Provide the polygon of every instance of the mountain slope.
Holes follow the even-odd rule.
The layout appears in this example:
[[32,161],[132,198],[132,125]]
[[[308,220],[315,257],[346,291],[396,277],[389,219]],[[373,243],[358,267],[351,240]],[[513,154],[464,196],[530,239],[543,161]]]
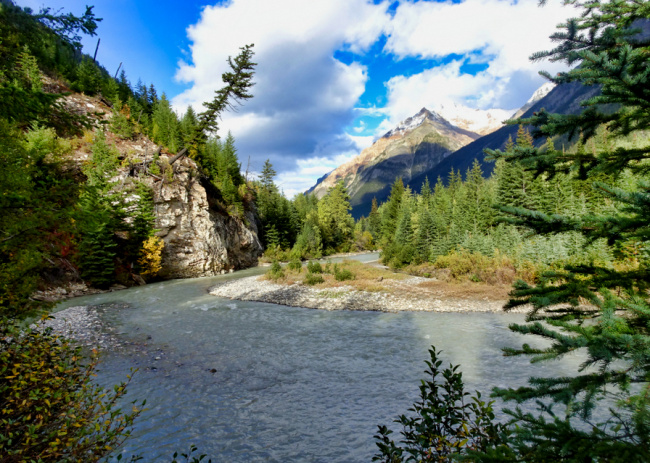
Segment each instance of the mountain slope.
[[350,195],[354,214],[355,208],[371,202],[372,198],[392,183],[398,175],[407,182],[432,168],[453,152],[479,138],[479,134],[456,127],[437,113],[422,108],[416,115],[405,120],[378,140],[370,147],[363,150],[361,154],[349,162],[338,167],[317,184],[312,190],[319,198],[325,195],[329,189],[339,181],[343,181]]
[[[487,175],[493,170],[493,164],[484,160],[484,149],[503,149],[509,137],[516,139],[517,125],[506,126],[463,147],[449,156],[440,163],[432,168],[413,177],[409,184],[413,190],[419,191],[426,177],[433,183],[439,177],[446,180],[452,168],[457,171],[459,170],[464,174],[476,158],[482,164],[483,172]],[[571,83],[554,87],[544,98],[535,103],[523,113],[522,117],[529,117],[535,112],[544,109],[548,112],[566,114],[577,114],[582,111],[581,102],[594,96],[599,93],[599,88],[594,86],[584,86],[578,83]],[[370,209],[370,203],[360,210],[360,214],[366,214]],[[536,145],[541,145],[545,140],[535,140]]]

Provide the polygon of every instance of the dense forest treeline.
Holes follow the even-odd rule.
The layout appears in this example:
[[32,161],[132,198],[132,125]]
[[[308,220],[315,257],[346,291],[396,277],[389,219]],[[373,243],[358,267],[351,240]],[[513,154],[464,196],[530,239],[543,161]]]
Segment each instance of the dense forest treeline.
[[[439,178],[433,187],[426,180],[419,195],[414,193],[397,178],[388,201],[378,207],[375,203],[369,216],[361,220],[361,229],[369,231],[374,241],[380,245],[384,262],[394,268],[408,267],[409,272],[430,273],[433,268],[447,268],[442,274],[479,281],[509,283],[520,277],[532,282],[540,272],[565,265],[584,265],[595,262],[605,266],[622,268],[637,260],[636,243],[619,243],[611,247],[604,239],[589,240],[576,230],[547,236],[536,234],[529,228],[511,223],[509,212],[526,209],[551,216],[560,214],[571,217],[600,213],[615,213],[620,207],[601,191],[591,187],[592,179],[581,179],[579,172],[561,172],[551,177],[544,175],[536,176],[519,162],[507,162],[502,158],[497,160],[491,176],[486,180],[478,162],[462,176],[459,172],[451,171],[446,183]],[[648,140],[642,133],[631,139],[610,140],[606,129],[601,129],[597,137],[586,144],[578,142],[569,151],[577,154],[622,146],[639,147]],[[641,178],[630,171],[626,170],[615,174],[599,174],[597,181],[605,181],[629,192]],[[506,153],[533,148],[532,137],[522,125],[515,141],[510,140],[505,149]],[[543,149],[546,153],[555,150],[550,140]]]

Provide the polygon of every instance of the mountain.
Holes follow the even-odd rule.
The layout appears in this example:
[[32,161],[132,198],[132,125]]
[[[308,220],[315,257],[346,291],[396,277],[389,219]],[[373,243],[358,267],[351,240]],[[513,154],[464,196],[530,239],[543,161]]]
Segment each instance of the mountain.
[[547,82],[536,90],[529,100],[516,112],[509,118],[516,119],[522,117],[524,113],[530,109],[536,103],[550,93],[556,85],[551,82]]
[[[484,149],[503,149],[509,137],[516,139],[517,125],[507,125],[490,134],[486,135],[463,147],[447,157],[440,163],[412,178],[409,184],[413,190],[419,191],[426,177],[433,184],[439,176],[444,180],[446,180],[452,168],[465,174],[476,158],[482,164],[484,175],[489,175],[493,168],[493,163],[484,161]],[[580,103],[598,94],[600,90],[598,86],[587,86],[577,83],[570,83],[554,87],[542,98],[535,102],[523,112],[521,117],[530,117],[533,113],[544,109],[549,113],[572,114],[579,114],[583,108]],[[361,215],[366,214],[370,209],[370,202],[357,210],[357,214]],[[538,147],[546,140],[541,139],[534,141]]]
[[458,149],[480,138],[479,134],[455,126],[436,112],[423,108],[417,114],[403,121],[376,141],[373,145],[363,150],[360,155],[340,166],[330,173],[311,190],[320,198],[326,194],[329,188],[342,180],[349,192],[354,214],[355,209],[369,204],[375,195],[378,200],[386,198],[385,191],[399,175],[407,182],[432,168]]
[[497,130],[504,126],[503,121],[510,119],[513,113],[513,110],[494,109],[486,110],[475,109],[454,103],[449,104],[442,104],[436,107],[435,111],[457,127],[477,133],[480,135],[486,135]]

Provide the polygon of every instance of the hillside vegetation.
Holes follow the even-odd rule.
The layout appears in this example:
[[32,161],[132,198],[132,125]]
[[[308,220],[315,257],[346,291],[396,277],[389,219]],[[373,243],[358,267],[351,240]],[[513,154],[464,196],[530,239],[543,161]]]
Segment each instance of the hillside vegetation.
[[119,282],[130,285],[157,277],[163,243],[156,235],[151,185],[175,182],[175,165],[184,156],[190,156],[197,172],[211,187],[223,214],[240,216],[248,209],[254,210],[254,187],[241,177],[232,136],[223,141],[215,138],[218,117],[227,107],[247,98],[253,72],[252,46],[245,46],[230,63],[232,71],[203,114],[194,115],[191,109],[179,120],[163,94],[159,99],[153,86],[132,88],[123,71],[118,80],[80,51],[80,34],[94,35],[98,20],[89,6],[81,17],[44,9],[37,13],[3,0],[0,4],[0,208],[0,426],[0,455],[3,462],[91,462],[105,459],[128,437],[134,420],[142,411],[142,403],[134,403],[131,410],[120,410],[118,403],[125,393],[128,381],[106,390],[92,382],[97,363],[95,353],[89,357],[69,341],[43,329],[22,325],[24,318],[49,308],[31,296],[36,290],[72,277],[102,289]]

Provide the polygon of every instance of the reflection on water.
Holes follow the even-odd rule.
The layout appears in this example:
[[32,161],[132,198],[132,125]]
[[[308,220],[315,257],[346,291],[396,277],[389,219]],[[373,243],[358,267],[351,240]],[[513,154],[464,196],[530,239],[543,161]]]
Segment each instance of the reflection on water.
[[[105,315],[131,344],[125,351],[105,353],[98,380],[109,385],[124,379],[131,366],[139,367],[129,391],[130,399],[147,398],[147,409],[138,422],[133,436],[124,447],[125,454],[141,453],[147,461],[169,461],[174,450],[186,450],[192,443],[216,461],[240,462],[265,461],[361,462],[370,460],[375,451],[373,436],[378,424],[389,424],[415,401],[429,346],[435,344],[448,362],[461,363],[467,385],[487,392],[491,387],[523,385],[531,369],[524,359],[501,357],[500,346],[520,344],[521,337],[507,330],[508,323],[524,320],[522,316],[498,314],[332,312],[226,300],[207,295],[207,288],[221,280],[264,272],[261,268],[220,277],[166,282],[119,292],[77,299],[62,306],[110,302],[128,302],[132,307]],[[577,361],[569,359],[563,364],[550,364],[546,369],[535,366],[537,376],[569,372]]]

